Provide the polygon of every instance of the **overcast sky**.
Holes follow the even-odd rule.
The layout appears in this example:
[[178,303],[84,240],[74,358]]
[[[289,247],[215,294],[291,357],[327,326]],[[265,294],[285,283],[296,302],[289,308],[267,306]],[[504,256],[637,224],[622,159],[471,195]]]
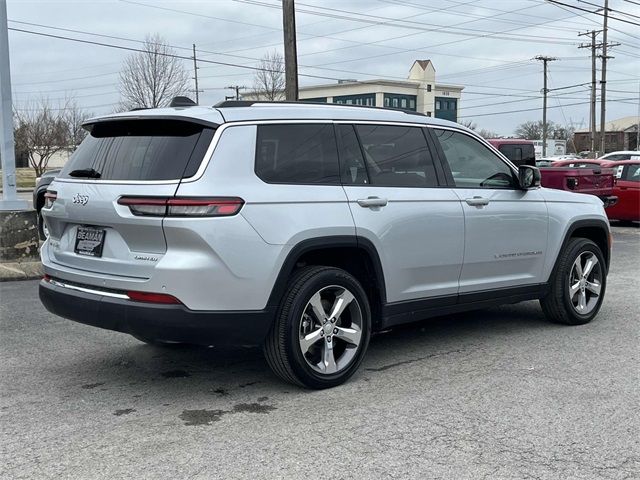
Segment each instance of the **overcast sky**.
[[[299,68],[301,85],[326,84],[341,78],[364,80],[376,78],[405,79],[414,59],[431,59],[436,69],[436,82],[464,85],[460,119],[472,119],[479,126],[508,136],[523,121],[541,119],[542,63],[531,59],[537,55],[547,55],[559,58],[550,64],[550,89],[591,82],[590,50],[577,47],[588,39],[576,34],[601,27],[603,17],[537,0],[296,0]],[[282,20],[279,0],[212,0],[204,1],[114,0],[96,1],[8,0],[9,27],[135,48],[147,34],[160,33],[177,52],[188,57],[195,42],[201,59],[253,68],[268,50],[282,51]],[[128,51],[14,31],[9,32],[14,102],[23,109],[28,101],[45,95],[55,103],[66,96],[74,96],[79,104],[95,114],[110,113],[119,101],[118,72]],[[613,15],[629,22],[610,20],[609,41],[622,43],[613,49],[608,71],[607,120],[638,114],[640,75],[640,25],[640,1],[610,0]],[[232,93],[228,85],[253,85],[253,71],[236,66],[200,63],[200,103],[212,105]],[[549,101],[549,120],[586,127],[589,119],[588,86],[558,90]],[[560,0],[567,4],[591,10],[604,0]],[[185,67],[192,71],[192,62],[184,60]],[[506,111],[537,109],[510,114]]]

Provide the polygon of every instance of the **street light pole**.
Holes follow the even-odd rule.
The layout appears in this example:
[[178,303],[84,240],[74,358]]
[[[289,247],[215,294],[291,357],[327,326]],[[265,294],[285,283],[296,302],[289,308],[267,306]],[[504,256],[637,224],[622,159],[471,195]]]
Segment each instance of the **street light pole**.
[[16,185],[15,156],[13,126],[12,102],[10,68],[6,4],[6,0],[0,0],[0,121],[0,159],[2,166],[3,197],[0,201],[0,210],[16,210],[27,209],[28,205],[26,201],[18,199]]

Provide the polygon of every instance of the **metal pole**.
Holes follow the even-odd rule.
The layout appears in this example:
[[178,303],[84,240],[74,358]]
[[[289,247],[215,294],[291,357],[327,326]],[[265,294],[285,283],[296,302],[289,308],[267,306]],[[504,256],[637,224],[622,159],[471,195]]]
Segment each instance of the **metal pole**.
[[193,56],[194,70],[195,90],[196,104],[199,104],[199,96],[198,77],[198,70],[196,52],[196,46],[197,45],[193,44]]
[[0,203],[0,210],[14,210],[27,209],[28,205],[26,201],[18,199],[16,187],[15,154],[13,128],[12,102],[8,34],[6,0],[0,0],[0,121],[0,160],[2,164],[3,197]]
[[294,0],[283,0],[283,22],[284,40],[285,62],[285,98],[289,101],[298,101],[298,82],[297,59],[296,33],[295,18],[295,11]]
[[543,135],[542,157],[546,159],[547,141],[547,95],[548,91],[547,86],[547,67],[548,61],[545,57],[543,60],[544,71],[543,94]]
[[597,32],[595,30],[591,32],[591,51],[592,71],[590,108],[590,150],[592,153],[596,151],[596,81],[597,83],[596,74],[596,36]]
[[605,126],[606,120],[606,75],[607,53],[607,26],[609,9],[608,8],[608,0],[605,0],[604,7],[603,34],[602,61],[601,84],[601,101],[600,124],[600,138],[601,146],[600,148],[602,156],[605,152],[606,136]]
[[542,148],[542,154],[543,158],[546,157],[547,143],[547,96],[548,92],[547,79],[547,70],[548,62],[553,61],[558,59],[553,57],[543,56],[536,56],[535,59],[543,62],[543,73],[544,77],[542,94],[543,92],[543,126],[542,139],[543,143]]

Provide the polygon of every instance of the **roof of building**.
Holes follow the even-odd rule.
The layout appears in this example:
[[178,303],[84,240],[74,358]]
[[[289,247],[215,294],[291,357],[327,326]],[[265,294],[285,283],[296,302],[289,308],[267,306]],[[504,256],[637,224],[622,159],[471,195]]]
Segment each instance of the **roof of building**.
[[89,124],[108,119],[136,119],[156,117],[192,119],[214,124],[221,124],[231,122],[275,120],[343,120],[366,121],[389,121],[409,123],[450,126],[454,125],[459,128],[466,129],[461,125],[445,120],[426,116],[413,112],[387,108],[329,104],[315,104],[307,102],[241,102],[224,102],[218,107],[193,106],[189,107],[172,107],[138,110],[107,115],[93,118],[85,123]]
[[[638,123],[640,123],[640,116],[629,116],[618,119],[609,121],[605,123],[605,132],[619,132],[628,130],[635,126],[637,128]],[[587,133],[591,130],[588,128],[576,129],[574,133]]]
[[416,60],[415,63],[418,63],[423,70],[427,68],[427,67],[431,62],[431,61],[427,59],[428,60]]
[[[356,81],[343,81],[339,83],[324,84],[308,86],[299,88],[300,92],[322,89],[340,89],[348,86],[361,85],[380,85],[408,87],[417,88],[420,86],[421,82],[416,80],[400,80],[378,79],[369,79],[371,80]],[[440,88],[444,88],[452,90],[458,89],[463,90],[463,86],[447,84],[440,84],[436,82],[435,87],[436,89]]]

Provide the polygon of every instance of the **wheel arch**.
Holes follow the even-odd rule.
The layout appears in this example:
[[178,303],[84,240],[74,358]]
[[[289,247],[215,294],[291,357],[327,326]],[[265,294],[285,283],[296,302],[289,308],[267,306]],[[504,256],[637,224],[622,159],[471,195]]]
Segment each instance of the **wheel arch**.
[[558,266],[558,261],[566,246],[572,238],[585,238],[591,240],[601,249],[605,262],[605,273],[609,270],[611,252],[610,247],[610,231],[608,223],[602,219],[585,219],[575,221],[570,225],[565,233],[563,241],[556,257],[554,265],[549,278],[553,278]]
[[285,292],[290,277],[299,268],[309,265],[323,265],[341,268],[353,275],[362,285],[369,299],[372,313],[372,325],[375,331],[380,319],[382,307],[386,302],[386,290],[383,270],[378,253],[373,243],[362,237],[345,235],[347,236],[335,236],[317,237],[304,240],[294,246],[288,254],[277,277],[266,305],[274,308],[278,306]]

